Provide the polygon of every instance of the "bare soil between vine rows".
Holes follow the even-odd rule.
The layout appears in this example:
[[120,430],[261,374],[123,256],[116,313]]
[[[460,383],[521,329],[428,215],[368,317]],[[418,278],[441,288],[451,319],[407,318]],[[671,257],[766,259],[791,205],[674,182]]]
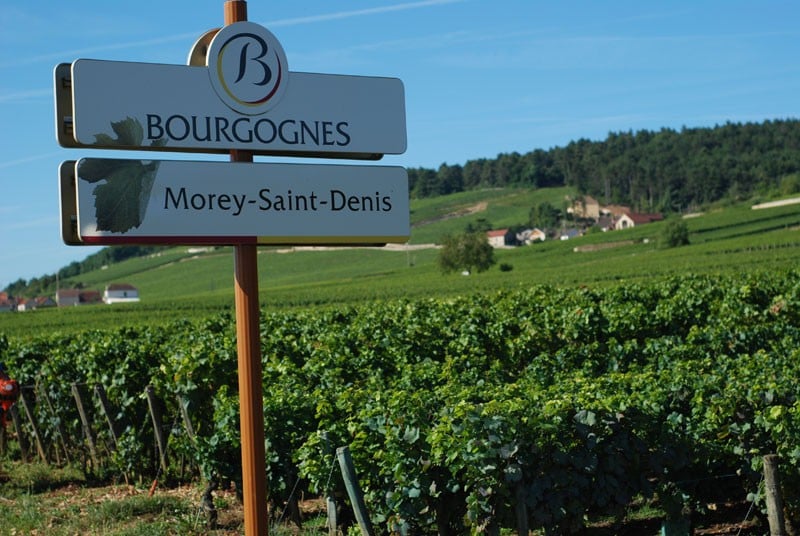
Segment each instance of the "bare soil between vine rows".
[[[693,522],[694,535],[737,536],[758,536],[768,533],[769,529],[764,519],[746,502],[708,504],[704,513],[695,514]],[[139,495],[148,495],[148,490],[125,485],[89,486],[71,484],[41,494],[43,498],[62,511],[77,511],[90,502],[119,501]],[[221,490],[214,493],[218,514],[217,528],[203,533],[216,536],[231,536],[244,534],[242,507],[232,490]],[[586,536],[655,536],[661,534],[661,518],[651,518],[626,520],[621,523],[603,522],[592,523],[580,533]],[[317,498],[302,500],[300,504],[304,526],[299,527],[288,521],[282,521],[280,530],[281,534],[326,534],[324,501]],[[204,527],[205,520],[200,503],[202,490],[198,486],[158,487],[154,491],[154,496],[164,495],[179,499],[192,507],[197,506],[197,528]]]

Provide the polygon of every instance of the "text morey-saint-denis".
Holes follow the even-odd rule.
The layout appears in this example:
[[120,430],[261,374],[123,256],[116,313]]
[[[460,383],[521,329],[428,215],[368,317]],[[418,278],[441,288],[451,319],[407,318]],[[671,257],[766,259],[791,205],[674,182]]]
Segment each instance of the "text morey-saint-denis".
[[324,192],[296,193],[291,190],[275,191],[270,188],[262,188],[252,195],[244,193],[220,193],[191,191],[185,187],[177,187],[165,186],[163,210],[227,211],[233,216],[239,216],[246,210],[257,210],[263,212],[305,211],[310,212],[324,211],[337,212],[390,212],[393,208],[392,197],[377,191],[370,195],[351,195],[339,189],[330,189]]

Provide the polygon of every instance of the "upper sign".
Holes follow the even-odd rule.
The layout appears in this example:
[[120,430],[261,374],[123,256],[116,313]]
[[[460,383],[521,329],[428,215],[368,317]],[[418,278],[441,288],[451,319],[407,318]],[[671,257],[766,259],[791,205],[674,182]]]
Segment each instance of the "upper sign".
[[63,64],[55,70],[56,119],[59,143],[66,147],[203,152],[226,152],[232,149],[247,150],[257,154],[377,159],[384,154],[400,154],[406,151],[405,101],[403,83],[397,78],[370,77],[289,72],[284,53],[273,35],[254,23],[236,23],[225,27],[214,37],[209,48],[208,66],[170,65],[79,59],[70,66]]
[[87,158],[61,165],[62,236],[67,243],[102,245],[143,243],[181,244],[382,244],[388,242],[406,242],[410,233],[407,172],[401,167],[373,166],[172,161]]

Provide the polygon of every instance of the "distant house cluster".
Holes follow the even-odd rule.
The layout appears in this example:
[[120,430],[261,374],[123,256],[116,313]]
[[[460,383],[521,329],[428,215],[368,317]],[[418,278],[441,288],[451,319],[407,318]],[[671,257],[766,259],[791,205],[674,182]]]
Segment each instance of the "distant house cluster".
[[28,311],[39,308],[54,307],[57,305],[52,298],[44,296],[28,299],[30,298],[16,298],[10,295],[6,292],[0,292],[0,313],[4,312],[19,311]]
[[621,230],[665,219],[661,213],[635,213],[630,207],[622,205],[611,205],[601,206],[597,200],[590,196],[584,196],[573,201],[567,212],[578,218],[586,220],[593,220],[603,231],[616,230]]
[[516,234],[507,229],[491,230],[487,232],[487,239],[490,245],[496,248],[530,244],[548,239],[567,240],[583,235],[589,227],[597,227],[604,231],[623,230],[665,219],[661,213],[635,213],[630,207],[619,205],[611,205],[601,206],[597,200],[590,196],[583,196],[572,201],[565,211],[573,216],[574,221],[585,222],[584,225],[548,231],[536,228],[524,230]]
[[115,283],[107,285],[103,293],[96,290],[71,288],[57,290],[54,298],[49,296],[41,296],[34,298],[17,298],[10,296],[5,292],[0,292],[0,312],[22,312],[51,307],[67,307],[89,305],[103,303],[107,304],[136,302],[140,300],[138,289],[132,285],[124,283]]

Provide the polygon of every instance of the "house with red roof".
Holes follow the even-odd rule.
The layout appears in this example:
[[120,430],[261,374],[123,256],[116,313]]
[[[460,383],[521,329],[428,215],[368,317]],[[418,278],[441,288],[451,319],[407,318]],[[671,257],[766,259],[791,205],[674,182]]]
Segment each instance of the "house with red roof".
[[615,230],[620,230],[634,227],[638,225],[641,225],[663,220],[663,215],[660,213],[652,213],[648,214],[642,213],[635,213],[629,212],[621,215],[616,221],[614,227]]

